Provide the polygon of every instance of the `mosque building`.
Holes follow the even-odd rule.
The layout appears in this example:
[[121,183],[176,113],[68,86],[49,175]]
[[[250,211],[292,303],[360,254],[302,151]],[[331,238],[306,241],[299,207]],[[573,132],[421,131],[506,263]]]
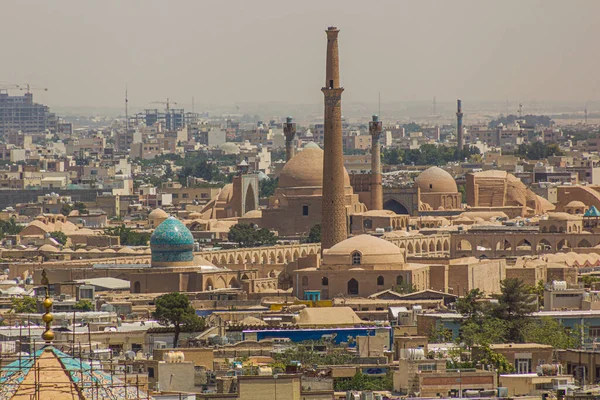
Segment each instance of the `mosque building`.
[[[253,279],[257,278],[257,270],[235,271],[218,267],[200,256],[194,254],[194,248],[195,242],[191,232],[182,222],[173,217],[167,217],[155,230],[150,238],[151,256],[151,265],[130,274],[131,293],[199,292],[199,291],[230,288],[246,288],[248,292]],[[268,289],[276,289],[276,283],[273,279],[264,287]]]
[[[279,236],[288,238],[305,236],[313,226],[321,223],[323,187],[323,150],[312,142],[305,146],[303,150],[295,155],[284,167],[280,174],[278,187],[273,195],[269,199],[269,206],[260,213],[252,212],[239,219],[240,222],[253,223],[265,228],[278,232]],[[344,182],[344,198],[347,216],[366,211],[366,207],[358,200],[358,195],[353,192],[347,172],[344,168],[343,174]]]
[[352,237],[343,241],[324,251],[320,268],[306,268],[297,270],[292,274],[294,292],[297,297],[312,300],[330,299],[340,295],[348,296],[367,297],[372,294],[395,286],[412,285],[418,290],[429,289],[429,271],[426,265],[410,266],[406,264],[404,250],[384,239],[365,234]]

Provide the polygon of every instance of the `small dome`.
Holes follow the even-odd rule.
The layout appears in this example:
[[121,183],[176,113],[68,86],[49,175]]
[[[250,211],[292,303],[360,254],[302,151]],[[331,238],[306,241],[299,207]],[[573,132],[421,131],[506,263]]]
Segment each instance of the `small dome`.
[[116,252],[119,254],[136,254],[135,250],[129,247],[122,247]]
[[[323,265],[340,265],[351,266],[354,268],[363,265],[387,265],[402,264],[404,261],[402,250],[400,248],[388,241],[371,235],[364,234],[349,238],[333,246],[329,249],[324,251],[323,258]],[[359,266],[354,262],[353,257],[356,252],[360,254],[361,260]]]
[[202,214],[198,212],[191,212],[188,216],[188,218],[192,220],[196,219],[200,219],[202,218]]
[[255,210],[251,210],[244,214],[243,218],[262,218],[262,211],[257,209]]
[[225,154],[231,155],[235,155],[240,154],[240,149],[238,145],[234,143],[230,142],[227,142],[219,146],[219,149]]
[[169,216],[165,211],[159,208],[156,208],[149,213],[148,217],[149,219],[153,219],[168,218]]
[[312,141],[308,143],[302,148],[305,149],[321,149],[319,145],[316,143]]
[[566,205],[565,208],[586,208],[585,204],[583,202],[575,200],[573,200]]
[[[323,187],[323,162],[324,152],[319,148],[306,148],[288,161],[280,173],[279,182],[279,188],[306,187]],[[346,170],[344,167],[344,184],[346,187],[350,186],[350,180]]]
[[578,216],[567,213],[561,212],[554,212],[548,214],[548,220],[563,221],[567,221],[572,220],[574,221],[581,220],[581,216],[580,215]]
[[49,252],[54,253],[59,251],[57,248],[49,244],[44,244],[46,245],[42,245],[38,250],[38,251],[43,252]]
[[438,167],[433,166],[427,169],[417,176],[415,180],[416,185],[418,186],[421,192],[430,193],[457,193],[458,191],[456,183],[453,177],[449,173]]
[[153,266],[167,266],[171,264],[193,262],[194,237],[188,228],[180,221],[173,217],[169,217],[158,226],[153,233],[150,240],[150,244],[152,253],[152,262]]

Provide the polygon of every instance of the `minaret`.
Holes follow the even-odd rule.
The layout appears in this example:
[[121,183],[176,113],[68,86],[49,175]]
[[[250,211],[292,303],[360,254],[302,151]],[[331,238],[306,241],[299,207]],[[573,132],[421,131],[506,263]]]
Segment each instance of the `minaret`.
[[457,102],[457,114],[456,112],[457,120],[457,147],[460,151],[464,148],[465,142],[464,144],[463,131],[463,122],[462,103],[460,99],[458,99]]
[[369,131],[372,139],[371,150],[371,204],[370,206],[371,210],[383,210],[382,178],[381,175],[381,160],[379,139],[382,131],[382,123],[379,119],[378,115],[373,115],[372,120],[369,124]]
[[288,162],[294,157],[295,153],[294,143],[294,139],[296,132],[296,123],[294,123],[291,116],[286,118],[286,122],[284,125],[285,144],[286,150],[286,162]]
[[340,87],[339,76],[338,37],[339,30],[335,27],[329,27],[326,32],[327,36],[326,79],[326,85],[322,89],[325,104],[324,111],[324,152],[323,167],[322,212],[321,224],[322,240],[321,246],[322,250],[328,249],[347,238],[347,219],[345,201],[344,172],[341,109],[341,95],[344,89]]

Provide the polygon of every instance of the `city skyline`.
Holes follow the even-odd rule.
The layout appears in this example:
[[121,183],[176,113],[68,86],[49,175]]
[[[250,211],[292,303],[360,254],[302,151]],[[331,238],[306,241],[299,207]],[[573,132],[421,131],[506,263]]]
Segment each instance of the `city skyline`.
[[[494,4],[464,0],[450,3],[440,2],[384,2],[374,6],[357,2],[303,2],[301,6],[262,1],[248,5],[239,1],[226,5],[179,1],[165,12],[164,2],[106,2],[95,4],[61,1],[50,4],[35,1],[3,3],[7,14],[27,17],[7,19],[0,28],[5,56],[0,84],[27,83],[49,88],[48,92],[34,92],[36,99],[53,107],[118,107],[123,105],[125,86],[129,88],[130,105],[147,107],[168,97],[190,108],[192,97],[198,107],[217,106],[233,107],[237,104],[320,104],[319,88],[323,80],[320,35],[323,26],[335,25],[344,30],[346,39],[340,46],[342,64],[341,80],[348,103],[376,103],[379,92],[384,102],[428,102],[435,96],[440,104],[460,97],[466,102],[504,101],[585,103],[593,101],[599,85],[590,79],[597,63],[591,48],[600,28],[591,20],[600,10],[600,5],[590,0],[566,3],[555,1],[505,2]],[[25,20],[29,29],[21,29]],[[536,17],[535,27],[529,22]]]

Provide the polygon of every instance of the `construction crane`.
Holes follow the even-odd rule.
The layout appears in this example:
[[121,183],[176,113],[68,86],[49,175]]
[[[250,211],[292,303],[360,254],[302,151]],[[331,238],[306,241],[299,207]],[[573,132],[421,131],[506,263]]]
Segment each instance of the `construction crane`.
[[176,102],[171,102],[169,98],[167,98],[166,101],[155,101],[150,103],[153,104],[162,104],[166,106],[166,110],[168,114],[170,110],[170,105],[173,104],[179,104]]
[[26,84],[20,85],[16,85],[18,89],[24,91],[28,94],[30,94],[32,90],[48,91],[48,88],[40,87],[31,85],[27,83]]

